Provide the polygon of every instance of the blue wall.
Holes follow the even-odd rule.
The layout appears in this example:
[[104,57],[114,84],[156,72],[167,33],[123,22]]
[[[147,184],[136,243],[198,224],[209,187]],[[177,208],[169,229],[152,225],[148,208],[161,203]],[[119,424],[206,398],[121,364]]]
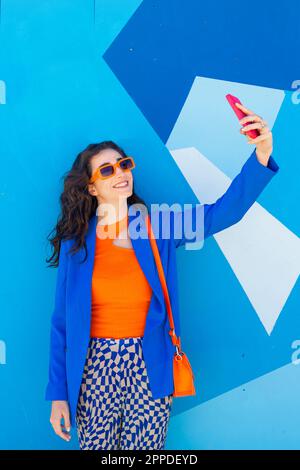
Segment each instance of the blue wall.
[[2,251],[0,341],[0,419],[2,426],[0,449],[65,449],[78,448],[75,430],[71,443],[65,443],[53,433],[50,422],[50,403],[43,400],[48,371],[49,330],[54,298],[56,271],[46,268],[45,258],[51,253],[45,239],[59,215],[58,199],[62,189],[61,175],[69,168],[78,152],[90,143],[108,139],[117,141],[136,160],[135,179],[137,192],[148,202],[213,202],[239,171],[253,149],[238,132],[239,126],[225,99],[226,92],[237,95],[245,105],[268,120],[274,136],[274,157],[281,169],[240,223],[208,239],[201,250],[178,249],[182,336],[182,344],[190,359],[196,376],[197,396],[174,400],[166,449],[300,448],[296,416],[300,411],[300,366],[298,358],[300,333],[299,268],[300,264],[299,169],[300,82],[298,60],[300,41],[298,23],[299,7],[265,1],[255,13],[236,0],[226,2],[168,1],[163,2],[124,0],[26,0],[2,0],[0,32],[0,100],[1,148],[0,199],[2,219],[1,242]]

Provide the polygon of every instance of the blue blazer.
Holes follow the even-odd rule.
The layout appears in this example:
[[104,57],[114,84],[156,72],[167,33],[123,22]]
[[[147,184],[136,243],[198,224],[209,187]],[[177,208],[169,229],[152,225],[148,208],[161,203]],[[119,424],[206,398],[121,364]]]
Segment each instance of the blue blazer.
[[[74,240],[64,240],[61,245],[56,283],[55,303],[51,321],[49,377],[45,395],[45,400],[67,400],[69,404],[71,425],[75,425],[76,408],[90,336],[91,316],[91,287],[95,248],[97,218],[96,214],[91,217],[86,237],[88,255],[86,261],[82,262],[85,255],[84,247],[73,256],[68,253]],[[155,399],[173,393],[173,362],[174,348],[169,333],[170,327],[162,289],[148,238],[130,238],[138,261],[152,289],[152,295],[147,316],[142,345],[144,357],[152,393]],[[267,167],[258,162],[255,149],[243,166],[240,172],[233,180],[227,190],[215,203],[201,205],[204,209],[203,236],[206,238],[240,221],[268,183],[278,171],[279,167],[271,155]],[[184,235],[176,239],[171,228],[170,238],[156,238],[167,282],[177,336],[181,335],[179,311],[176,258],[175,249],[192,241]],[[196,216],[197,204],[188,209],[194,219]],[[135,217],[128,212],[129,235],[130,237],[130,224]],[[141,230],[146,230],[145,219],[140,224]],[[185,215],[185,210],[180,215]]]

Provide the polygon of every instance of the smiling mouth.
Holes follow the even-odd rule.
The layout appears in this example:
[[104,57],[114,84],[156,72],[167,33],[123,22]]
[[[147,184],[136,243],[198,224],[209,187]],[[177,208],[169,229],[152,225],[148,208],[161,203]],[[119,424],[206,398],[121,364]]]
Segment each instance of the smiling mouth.
[[129,186],[129,182],[127,181],[123,181],[125,182],[119,183],[113,186],[113,188],[117,188],[115,189],[121,188],[125,188]]

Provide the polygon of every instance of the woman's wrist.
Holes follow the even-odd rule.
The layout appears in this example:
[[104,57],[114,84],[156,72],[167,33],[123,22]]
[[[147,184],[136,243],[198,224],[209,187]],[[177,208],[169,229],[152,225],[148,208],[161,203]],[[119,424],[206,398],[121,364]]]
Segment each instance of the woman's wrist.
[[256,152],[257,158],[260,163],[265,166],[268,166],[268,162],[272,152],[265,154],[266,153],[262,153],[256,150]]

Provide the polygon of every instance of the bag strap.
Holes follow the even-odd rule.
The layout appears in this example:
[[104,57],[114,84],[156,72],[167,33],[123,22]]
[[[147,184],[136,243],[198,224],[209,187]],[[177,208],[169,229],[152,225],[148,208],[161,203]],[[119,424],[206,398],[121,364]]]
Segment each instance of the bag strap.
[[150,235],[150,242],[154,256],[155,262],[157,267],[158,273],[162,287],[167,309],[168,316],[171,329],[170,329],[169,333],[171,337],[173,344],[174,345],[181,349],[180,339],[175,333],[175,329],[171,305],[168,290],[163,268],[159,252],[154,234],[152,228],[149,215],[146,215],[146,220],[148,235]]

